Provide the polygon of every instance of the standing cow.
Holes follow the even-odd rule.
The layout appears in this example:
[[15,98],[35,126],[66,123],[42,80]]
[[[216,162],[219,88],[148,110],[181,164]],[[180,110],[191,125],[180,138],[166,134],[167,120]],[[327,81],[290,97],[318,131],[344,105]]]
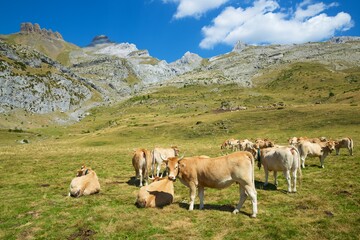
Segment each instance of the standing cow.
[[336,155],[339,155],[340,148],[347,148],[349,152],[349,155],[353,156],[353,140],[351,138],[347,137],[345,138],[339,139],[335,141],[335,145]]
[[299,143],[298,148],[299,151],[302,164],[302,167],[305,168],[305,160],[307,156],[314,157],[319,157],[320,161],[320,165],[323,169],[324,167],[324,160],[334,149],[335,151],[335,141],[331,140],[324,142],[317,142],[315,143],[304,140]]
[[154,175],[155,165],[155,164],[157,165],[156,170],[156,177],[159,177],[162,163],[164,158],[166,159],[170,157],[174,157],[179,155],[179,149],[175,146],[170,147],[172,148],[154,148],[154,150],[152,152],[153,159],[152,160],[152,170],[151,168],[152,175]]
[[136,176],[136,177],[140,179],[140,187],[143,186],[143,181],[145,181],[145,185],[149,184],[148,183],[149,174],[149,170],[151,170],[151,166],[152,162],[151,153],[149,150],[143,149],[138,149],[134,151],[134,156],[133,154],[132,163],[135,170]]
[[[297,171],[299,171],[301,177],[300,155],[296,147],[291,146],[289,147],[280,147],[266,148],[258,151],[258,160],[259,160],[258,164],[259,168],[263,165],[265,173],[265,181],[264,186],[268,186],[268,177],[269,171],[274,171],[274,183],[277,187],[278,182],[277,179],[277,171],[283,171],[284,176],[287,182],[288,192],[297,192],[296,187]],[[291,188],[291,179],[290,172],[291,172],[293,183]]]
[[204,208],[204,191],[205,187],[220,189],[228,187],[235,182],[239,184],[240,192],[239,202],[236,208],[232,213],[237,214],[248,196],[250,196],[252,203],[252,213],[251,217],[256,217],[257,211],[257,194],[254,182],[254,159],[250,152],[236,152],[228,155],[215,158],[200,158],[202,157],[182,158],[174,157],[166,159],[165,161],[169,170],[169,179],[174,180],[179,176],[180,181],[190,189],[190,200],[189,210],[193,210],[196,193],[197,188],[200,201],[200,209]]

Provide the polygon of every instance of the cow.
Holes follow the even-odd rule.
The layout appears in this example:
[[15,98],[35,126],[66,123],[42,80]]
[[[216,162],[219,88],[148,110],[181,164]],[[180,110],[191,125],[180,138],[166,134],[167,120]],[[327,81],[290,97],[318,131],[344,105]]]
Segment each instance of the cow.
[[[268,177],[269,171],[274,171],[274,183],[277,187],[278,183],[277,178],[277,171],[283,171],[284,176],[287,182],[288,192],[297,192],[296,187],[297,171],[299,171],[301,177],[301,170],[300,155],[296,147],[292,146],[287,147],[281,147],[265,148],[261,150],[259,149],[257,156],[259,170],[263,164],[265,174],[265,181],[264,186],[268,186]],[[293,183],[291,189],[291,179],[290,172],[291,172]]]
[[263,148],[274,147],[274,142],[267,139],[268,138],[263,139],[259,138],[255,140],[255,142],[254,146],[256,149],[259,148]]
[[243,139],[245,140],[240,140],[239,143],[239,150],[242,151],[250,151],[253,147],[254,144],[250,141],[247,139]]
[[225,140],[221,146],[221,149],[232,149],[230,150],[234,151],[239,149],[239,140],[232,138],[230,139]]
[[347,137],[346,138],[338,139],[335,141],[335,145],[336,155],[339,155],[340,148],[347,148],[349,152],[349,155],[353,156],[353,140],[351,138]]
[[192,211],[194,207],[195,198],[197,188],[200,201],[199,209],[204,209],[204,188],[206,187],[220,189],[228,187],[235,182],[239,184],[240,194],[239,202],[233,213],[237,214],[248,196],[250,196],[252,203],[252,212],[251,217],[256,217],[257,211],[257,194],[254,182],[254,159],[250,152],[238,151],[224,156],[213,158],[208,158],[194,157],[186,158],[172,157],[165,160],[166,163],[169,170],[168,178],[175,181],[178,176],[182,183],[190,189],[190,199],[189,210]]
[[152,162],[152,158],[151,153],[148,149],[139,149],[135,150],[134,153],[132,160],[132,164],[135,170],[136,176],[136,177],[140,179],[140,187],[143,186],[143,181],[145,181],[145,185],[148,185],[149,171],[151,170]]
[[155,164],[157,165],[156,170],[156,177],[159,177],[161,168],[161,165],[163,161],[161,156],[163,156],[163,158],[174,157],[179,155],[179,149],[175,146],[170,147],[172,148],[154,148],[154,150],[152,152],[153,159],[152,160],[152,170],[151,168],[152,175],[154,175],[155,165]]
[[173,181],[168,178],[161,179],[157,178],[152,183],[146,186],[141,187],[137,195],[135,205],[140,208],[141,207],[145,207],[143,208],[149,207],[153,208],[158,207],[163,207],[172,203],[174,198],[174,185]]
[[324,167],[324,161],[328,154],[335,150],[335,143],[333,140],[329,140],[325,142],[318,142],[314,143],[306,140],[299,142],[298,148],[300,155],[302,168],[305,168],[305,160],[307,156],[314,157],[319,157],[320,161],[320,165],[323,169]]
[[91,169],[86,167],[87,166],[82,166],[80,170],[78,170],[76,177],[71,181],[70,185],[70,189],[69,196],[75,197],[79,197],[83,195],[85,196],[97,193],[100,191],[100,184],[97,176],[95,172]]
[[327,138],[325,137],[315,138],[299,137],[293,137],[288,139],[289,145],[297,146],[300,142],[304,141],[308,141],[313,143],[326,142],[327,140]]
[[236,139],[232,139],[228,141],[229,148],[233,151],[240,150],[240,141]]

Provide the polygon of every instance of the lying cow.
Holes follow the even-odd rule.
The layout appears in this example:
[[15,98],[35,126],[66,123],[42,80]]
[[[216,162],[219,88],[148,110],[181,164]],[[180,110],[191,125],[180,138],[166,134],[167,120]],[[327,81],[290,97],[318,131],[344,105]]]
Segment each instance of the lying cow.
[[172,148],[154,148],[154,150],[152,152],[153,159],[152,160],[152,175],[154,175],[155,164],[157,165],[156,170],[156,177],[159,177],[161,168],[161,165],[163,161],[161,157],[162,155],[164,159],[165,158],[174,157],[179,155],[179,149],[175,146],[170,147]]
[[75,197],[79,197],[83,195],[89,195],[97,193],[100,191],[100,184],[97,176],[95,172],[89,168],[85,167],[87,166],[82,166],[82,167],[78,172],[76,177],[71,181],[70,185],[70,189],[69,196]]
[[351,138],[347,137],[345,138],[339,139],[335,141],[335,145],[336,155],[339,155],[340,148],[347,148],[349,152],[349,155],[353,156],[353,140]]
[[204,208],[204,188],[206,187],[220,189],[228,187],[235,182],[239,184],[240,192],[240,199],[236,208],[232,213],[237,214],[248,196],[250,196],[252,203],[252,213],[251,217],[256,217],[257,211],[257,194],[254,183],[254,159],[250,152],[236,152],[228,155],[215,158],[205,158],[197,157],[183,158],[173,157],[169,158],[165,161],[169,170],[169,179],[174,180],[178,177],[183,184],[190,188],[190,200],[189,210],[193,210],[196,193],[197,188],[200,200],[200,209]]
[[[288,188],[287,192],[297,192],[296,187],[297,171],[299,171],[301,177],[300,157],[299,153],[296,147],[290,146],[292,147],[281,147],[267,148],[263,149],[258,152],[258,164],[260,170],[261,165],[263,165],[265,173],[265,181],[264,186],[268,186],[268,175],[269,171],[274,171],[274,183],[277,187],[278,182],[277,179],[277,171],[283,171],[284,176],[287,182]],[[293,183],[291,189],[291,179],[290,172],[291,172]]]
[[145,185],[148,185],[149,171],[151,168],[152,161],[151,152],[145,149],[136,149],[134,153],[132,160],[132,163],[135,170],[136,176],[136,177],[140,179],[140,186],[143,186],[143,181],[145,181]]
[[138,193],[135,205],[138,207],[162,207],[166,205],[170,205],[173,201],[174,197],[174,188],[173,181],[167,178],[161,179],[161,181],[158,177],[155,181],[150,184],[146,186],[141,187]]
[[307,156],[314,157],[319,157],[320,161],[320,165],[323,169],[324,167],[324,161],[327,156],[330,153],[334,150],[335,150],[335,141],[331,140],[324,142],[319,142],[315,143],[304,140],[299,143],[298,148],[299,151],[302,164],[302,167],[305,168],[305,160]]

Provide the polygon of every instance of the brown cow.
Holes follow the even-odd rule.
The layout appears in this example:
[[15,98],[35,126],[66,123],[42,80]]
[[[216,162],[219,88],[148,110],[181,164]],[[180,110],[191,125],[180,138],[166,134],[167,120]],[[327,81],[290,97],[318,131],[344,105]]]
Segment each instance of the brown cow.
[[155,181],[150,184],[146,186],[141,187],[138,193],[135,205],[139,207],[163,207],[163,206],[171,204],[173,202],[174,194],[174,188],[173,181],[167,178],[161,179],[157,178]]
[[98,178],[95,172],[89,168],[85,167],[87,166],[82,166],[82,168],[77,172],[77,176],[71,181],[70,188],[69,196],[75,197],[79,197],[83,195],[89,195],[97,193],[100,191],[100,186]]
[[203,197],[204,199],[204,188],[206,187],[220,189],[228,187],[235,182],[239,184],[240,192],[240,197],[239,202],[236,208],[232,213],[237,214],[248,196],[249,195],[252,201],[252,213],[251,217],[256,217],[257,211],[257,194],[254,183],[254,159],[250,152],[236,152],[228,155],[214,158],[201,158],[197,157],[183,158],[174,157],[166,159],[167,166],[169,170],[169,179],[174,180],[179,176],[180,181],[190,189],[190,200],[189,210],[193,210],[196,193],[196,189],[198,189],[200,204],[199,208],[202,209],[204,206]]
[[134,153],[132,160],[132,163],[136,173],[136,177],[140,179],[140,187],[143,186],[143,181],[145,181],[145,185],[148,185],[149,171],[151,170],[151,166],[152,162],[151,152],[145,149],[136,149]]
[[259,138],[255,140],[255,144],[252,146],[255,147],[257,150],[257,148],[261,148],[261,149],[263,148],[274,147],[274,142],[269,140],[269,139],[266,138],[264,139]]

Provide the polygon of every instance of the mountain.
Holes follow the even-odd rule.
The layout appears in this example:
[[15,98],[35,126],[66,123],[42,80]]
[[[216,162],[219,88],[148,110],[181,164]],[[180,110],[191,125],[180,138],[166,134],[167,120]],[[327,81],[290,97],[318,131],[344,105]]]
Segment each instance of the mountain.
[[[0,35],[0,111],[7,112],[17,109],[22,109],[34,113],[67,112],[71,113],[98,103],[107,103],[116,102],[133,95],[146,93],[164,85],[185,86],[195,84],[235,84],[245,87],[252,87],[258,84],[267,84],[278,79],[285,79],[283,85],[288,87],[287,82],[297,84],[291,80],[302,81],[287,72],[297,72],[298,66],[308,66],[307,70],[303,69],[305,73],[315,65],[324,71],[347,77],[355,84],[360,82],[358,71],[360,59],[360,37],[346,37],[334,38],[326,42],[317,42],[302,44],[255,46],[247,45],[241,42],[236,43],[231,52],[208,59],[204,59],[194,53],[187,52],[178,60],[171,63],[152,57],[147,49],[138,49],[134,43],[117,43],[112,41],[105,35],[96,36],[86,47],[81,48],[65,41],[60,33],[40,28],[39,24],[23,23],[20,28],[20,32],[8,35]],[[311,77],[315,77],[317,73],[312,73]]]
[[33,48],[66,66],[69,65],[69,53],[81,48],[69,42],[64,41],[60,33],[45,29],[46,28],[41,29],[39,24],[26,23],[22,23],[20,27],[20,32],[8,35],[0,35],[0,39],[7,42],[7,43],[24,45]]

